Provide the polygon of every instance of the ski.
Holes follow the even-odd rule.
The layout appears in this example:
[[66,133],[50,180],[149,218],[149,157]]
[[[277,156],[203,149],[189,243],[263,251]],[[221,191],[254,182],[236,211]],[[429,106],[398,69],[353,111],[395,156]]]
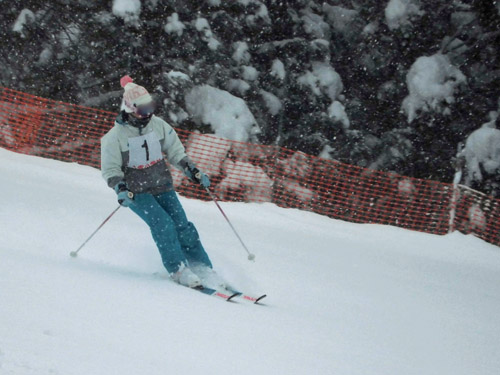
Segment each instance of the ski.
[[259,304],[259,302],[267,296],[266,294],[258,295],[253,295],[241,292],[231,289],[226,288],[228,294],[229,293],[234,293],[236,298],[237,297],[242,298],[243,300],[254,303],[255,304]]
[[259,296],[254,296],[246,294],[241,294],[240,297],[255,304],[260,304],[258,303],[268,295],[264,294]]
[[234,300],[232,299],[236,297],[241,295],[239,292],[229,290],[225,291],[216,290],[214,289],[202,286],[198,286],[200,287],[190,288],[192,289],[200,292],[204,294],[216,297],[223,299],[228,302]]
[[260,304],[258,303],[267,296],[266,294],[260,295],[253,295],[245,293],[232,289],[227,288],[220,290],[218,290],[203,286],[201,286],[194,288],[190,288],[205,294],[223,299],[227,301],[234,301],[235,297],[241,298],[246,301],[256,304]]

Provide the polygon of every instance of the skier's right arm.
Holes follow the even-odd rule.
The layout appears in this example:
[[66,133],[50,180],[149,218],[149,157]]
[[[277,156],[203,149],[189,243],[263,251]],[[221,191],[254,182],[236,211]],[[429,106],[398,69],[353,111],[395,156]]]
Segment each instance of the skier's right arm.
[[110,132],[101,139],[101,171],[102,175],[109,187],[114,188],[120,182],[124,180],[124,173],[122,169],[123,160],[119,142],[114,133]]

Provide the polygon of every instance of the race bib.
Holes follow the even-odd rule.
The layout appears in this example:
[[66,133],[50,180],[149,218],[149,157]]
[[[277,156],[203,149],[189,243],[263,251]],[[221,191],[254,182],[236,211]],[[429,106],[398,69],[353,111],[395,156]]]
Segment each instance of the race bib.
[[136,169],[143,169],[155,164],[163,159],[160,142],[155,132],[153,130],[151,133],[128,139],[129,151],[129,158],[128,167]]

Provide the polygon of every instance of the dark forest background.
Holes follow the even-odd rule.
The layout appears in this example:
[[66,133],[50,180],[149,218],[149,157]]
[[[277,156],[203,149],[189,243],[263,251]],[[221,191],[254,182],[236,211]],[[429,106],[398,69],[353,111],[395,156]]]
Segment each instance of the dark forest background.
[[[3,1],[0,16],[0,85],[49,98],[118,112],[122,93],[119,81],[124,74],[129,74],[154,95],[159,105],[158,114],[175,126],[206,131],[195,123],[186,112],[185,94],[196,85],[206,84],[225,90],[245,100],[261,131],[253,141],[265,144],[273,144],[348,163],[420,178],[451,182],[455,171],[456,157],[470,133],[479,128],[499,109],[500,85],[500,4],[493,0],[455,1],[431,0],[401,0],[405,5],[417,7],[398,27],[388,25],[386,11],[389,1],[369,0],[288,1],[240,0],[229,1],[149,0],[141,1],[140,14],[120,15],[113,11],[113,1],[27,0],[12,2]],[[449,60],[468,79],[456,88],[453,101],[436,110],[420,111],[411,122],[401,106],[408,93],[407,74],[417,58],[444,53]],[[319,83],[316,89],[300,80],[319,63],[328,63],[341,78],[342,87],[334,94]],[[496,196],[500,195],[499,173],[485,173],[482,181],[476,181],[473,187]],[[333,96],[344,109],[348,119],[330,114]],[[168,31],[167,24],[177,20],[183,24],[182,32]],[[22,12],[24,19],[20,28],[18,20]],[[209,26],[204,26],[200,19],[206,19]],[[181,71],[185,76],[171,75]]]

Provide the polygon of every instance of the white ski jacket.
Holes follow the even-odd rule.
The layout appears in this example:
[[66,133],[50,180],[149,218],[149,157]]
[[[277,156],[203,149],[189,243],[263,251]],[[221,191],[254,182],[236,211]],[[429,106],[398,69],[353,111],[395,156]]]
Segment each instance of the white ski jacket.
[[181,169],[185,168],[189,160],[175,130],[166,122],[160,118],[153,115],[150,121],[144,128],[140,129],[127,123],[120,115],[117,119],[114,126],[101,140],[101,172],[108,185],[113,188],[119,181],[125,181],[129,190],[135,193],[144,193],[159,194],[173,189],[172,177],[164,158],[171,164]]

